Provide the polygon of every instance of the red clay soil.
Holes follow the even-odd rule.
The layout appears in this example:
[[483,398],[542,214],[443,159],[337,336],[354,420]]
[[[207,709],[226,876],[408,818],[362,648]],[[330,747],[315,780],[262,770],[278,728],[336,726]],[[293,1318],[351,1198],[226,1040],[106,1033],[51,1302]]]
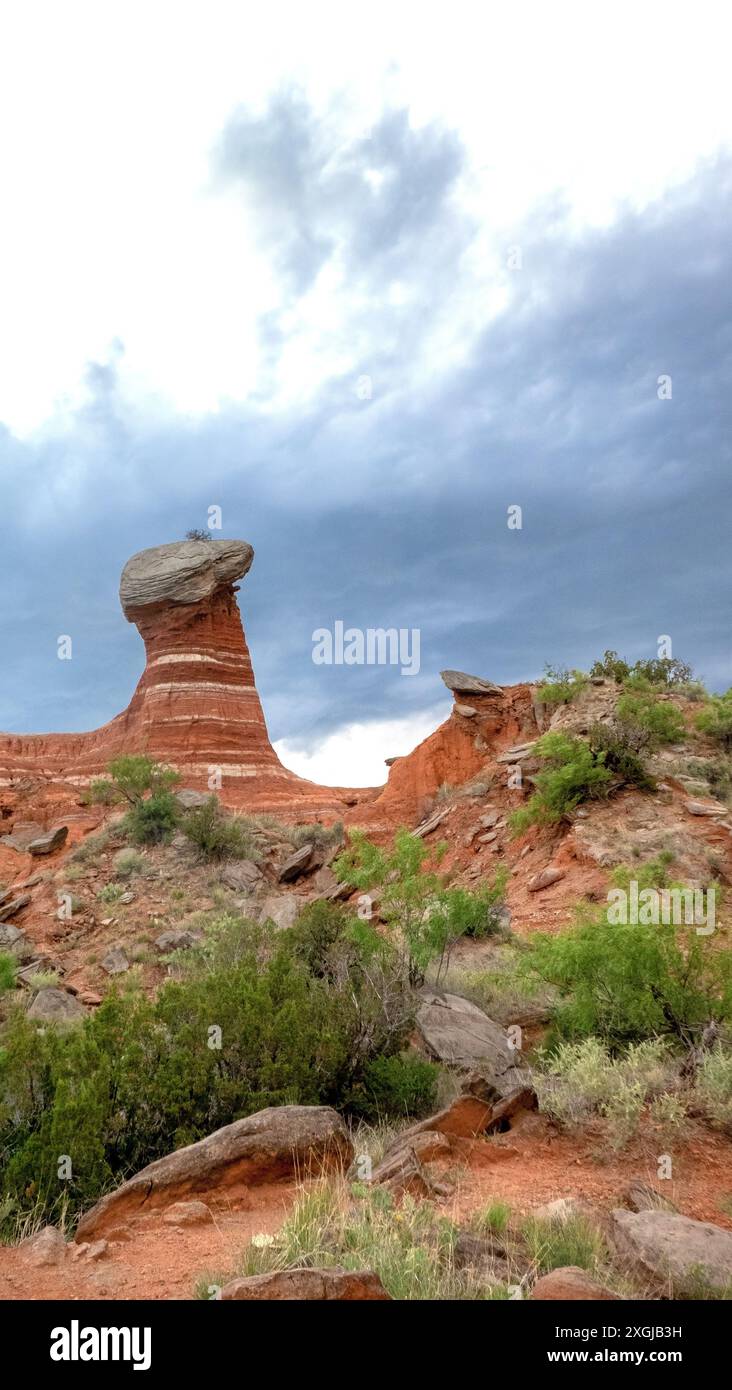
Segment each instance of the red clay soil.
[[62,1263],[40,1267],[32,1263],[22,1246],[0,1248],[0,1300],[64,1300],[147,1299],[170,1300],[194,1298],[196,1283],[203,1278],[214,1285],[230,1275],[253,1235],[276,1232],[297,1195],[296,1183],[281,1183],[251,1188],[249,1207],[230,1211],[224,1206],[215,1212],[214,1221],[188,1227],[172,1227],[164,1224],[162,1212],[150,1218],[139,1218],[129,1226],[131,1238],[123,1242],[110,1242],[103,1257],[95,1261],[74,1257],[73,1243]]
[[[560,1196],[584,1200],[601,1214],[623,1205],[623,1194],[633,1179],[642,1178],[667,1196],[684,1215],[732,1230],[732,1219],[723,1206],[732,1196],[732,1141],[688,1122],[683,1143],[666,1144],[646,1127],[643,1137],[616,1154],[608,1147],[608,1132],[598,1127],[570,1135],[558,1133],[552,1123],[533,1112],[504,1136],[459,1141],[443,1175],[454,1184],[454,1193],[439,1208],[461,1226],[496,1199],[507,1203],[521,1215]],[[29,1299],[71,1300],[140,1299],[192,1299],[200,1280],[215,1286],[232,1273],[244,1248],[255,1234],[275,1234],[300,1190],[294,1182],[251,1188],[248,1209],[230,1210],[223,1202],[211,1223],[184,1228],[165,1225],[163,1212],[137,1218],[129,1224],[130,1240],[110,1243],[100,1259],[73,1258],[73,1244],[61,1264],[37,1267],[22,1247],[0,1248],[0,1300]],[[657,1154],[671,1152],[674,1179],[660,1182],[657,1175]]]
[[[623,1193],[633,1179],[641,1178],[669,1198],[685,1216],[732,1229],[732,1216],[719,1204],[732,1199],[732,1140],[686,1121],[683,1140],[670,1142],[654,1135],[648,1120],[644,1122],[643,1135],[616,1153],[608,1145],[608,1130],[598,1127],[561,1135],[545,1117],[531,1113],[517,1128],[497,1137],[462,1141],[458,1165],[456,1193],[447,1210],[459,1223],[494,1200],[502,1200],[521,1213],[560,1197],[583,1198],[594,1207],[608,1210],[623,1205]],[[658,1155],[671,1155],[673,1179],[658,1179]]]

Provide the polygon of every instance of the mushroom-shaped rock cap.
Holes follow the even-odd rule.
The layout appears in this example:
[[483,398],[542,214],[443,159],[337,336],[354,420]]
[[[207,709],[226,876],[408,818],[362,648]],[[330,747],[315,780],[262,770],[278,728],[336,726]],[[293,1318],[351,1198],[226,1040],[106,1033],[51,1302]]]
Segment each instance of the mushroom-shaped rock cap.
[[193,540],[162,545],[138,552],[129,559],[122,573],[120,585],[120,601],[126,616],[133,610],[152,604],[191,604],[206,598],[220,586],[242,578],[250,568],[254,555],[252,546],[240,540],[223,540],[201,541]]
[[441,677],[448,689],[457,694],[503,694],[501,687],[481,678],[464,672],[448,669],[440,672]]

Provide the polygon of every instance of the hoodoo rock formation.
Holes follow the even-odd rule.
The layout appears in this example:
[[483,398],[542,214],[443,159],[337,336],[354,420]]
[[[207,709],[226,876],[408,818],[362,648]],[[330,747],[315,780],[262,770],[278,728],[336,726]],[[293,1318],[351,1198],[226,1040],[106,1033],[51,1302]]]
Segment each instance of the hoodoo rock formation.
[[243,540],[180,541],[141,551],[128,561],[121,576],[120,599],[125,618],[137,626],[145,644],[146,666],[127,709],[99,729],[84,734],[0,735],[0,783],[9,814],[14,793],[27,782],[48,788],[44,824],[56,814],[55,788],[82,789],[94,778],[105,774],[110,760],[121,754],[144,754],[178,769],[186,786],[203,790],[214,784],[225,804],[243,809],[273,811],[292,818],[346,819],[374,827],[413,822],[429,797],[444,783],[459,783],[478,773],[492,744],[535,730],[528,687],[503,688],[456,671],[442,674],[456,701],[450,718],[415,750],[392,765],[386,787],[357,790],[316,786],[283,767],[270,742],[237,603],[238,582],[249,572],[255,552]]
[[318,787],[283,768],[270,742],[236,598],[237,583],[249,571],[254,555],[252,547],[243,541],[212,540],[175,543],[144,550],[128,560],[121,577],[120,598],[125,617],[136,625],[146,646],[146,667],[127,709],[101,728],[86,734],[0,735],[0,785],[10,787],[25,777],[82,786],[105,773],[109,760],[123,753],[143,753],[176,767],[188,786],[206,788],[213,772],[220,770],[222,796],[230,804],[272,809],[296,807],[299,812],[340,812],[343,804],[338,790]]

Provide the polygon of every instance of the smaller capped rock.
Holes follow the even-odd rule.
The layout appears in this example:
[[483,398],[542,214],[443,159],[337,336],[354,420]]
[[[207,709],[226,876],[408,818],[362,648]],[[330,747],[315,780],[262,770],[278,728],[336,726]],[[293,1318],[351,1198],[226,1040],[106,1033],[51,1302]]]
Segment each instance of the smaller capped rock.
[[502,695],[503,691],[501,687],[474,675],[451,669],[440,671],[441,678],[449,690],[459,694],[479,694]]

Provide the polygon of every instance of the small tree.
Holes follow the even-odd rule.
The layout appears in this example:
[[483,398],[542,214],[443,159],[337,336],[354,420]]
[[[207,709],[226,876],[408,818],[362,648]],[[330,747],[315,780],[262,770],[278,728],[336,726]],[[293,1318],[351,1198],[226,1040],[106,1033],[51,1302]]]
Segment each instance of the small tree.
[[588,676],[576,669],[556,668],[546,664],[544,679],[537,689],[537,695],[543,704],[552,705],[568,704],[581,693],[588,683]]
[[[348,849],[334,862],[334,870],[340,879],[367,895],[369,890],[379,890],[379,911],[412,986],[420,985],[431,962],[439,959],[438,979],[456,940],[468,932],[477,936],[498,927],[496,907],[505,885],[505,875],[491,886],[475,893],[448,887],[446,879],[435,871],[425,869],[431,852],[421,839],[402,828],[396,832],[391,850],[384,850],[369,841],[363,832],[353,831]],[[434,857],[439,864],[448,846],[443,843],[436,847]]]
[[[528,969],[559,990],[563,999],[555,1011],[555,1023],[562,1036],[574,1039],[594,1036],[614,1047],[668,1034],[690,1045],[711,1022],[728,1023],[732,1018],[732,957],[708,937],[698,935],[693,926],[609,922],[606,908],[584,904],[578,910],[576,927],[555,937],[539,933],[531,939],[525,963]],[[643,865],[619,866],[612,874],[615,885],[626,890],[634,879],[640,888],[681,887],[669,882],[667,853]]]
[[210,531],[203,529],[192,528],[186,532],[186,540],[193,541],[210,541],[213,539]]
[[608,796],[613,775],[605,765],[605,751],[594,753],[584,740],[559,732],[545,734],[537,743],[535,751],[546,763],[546,767],[533,778],[536,790],[527,804],[511,814],[510,825],[519,834],[533,824],[543,825],[554,824],[570,813],[582,800]]
[[634,725],[648,733],[651,747],[657,747],[663,744],[680,742],[684,738],[685,728],[683,717],[675,705],[666,700],[658,699],[651,694],[637,693],[626,693],[618,700],[617,713],[619,719],[627,724]]
[[166,767],[143,755],[126,755],[109,762],[108,769],[112,783],[119,795],[133,806],[139,805],[148,793],[153,794],[169,790],[180,781],[180,774],[172,768]]
[[695,722],[697,729],[715,739],[728,751],[732,750],[732,686],[723,696],[713,696],[705,707],[698,715]]
[[218,860],[228,858],[249,858],[257,862],[261,857],[261,851],[246,826],[238,819],[225,816],[215,795],[211,795],[202,805],[189,811],[183,824],[183,832],[197,849],[203,860]]
[[621,684],[629,677],[631,669],[628,663],[619,656],[617,652],[611,649],[606,649],[602,660],[596,660],[590,669],[590,676],[611,679]]

